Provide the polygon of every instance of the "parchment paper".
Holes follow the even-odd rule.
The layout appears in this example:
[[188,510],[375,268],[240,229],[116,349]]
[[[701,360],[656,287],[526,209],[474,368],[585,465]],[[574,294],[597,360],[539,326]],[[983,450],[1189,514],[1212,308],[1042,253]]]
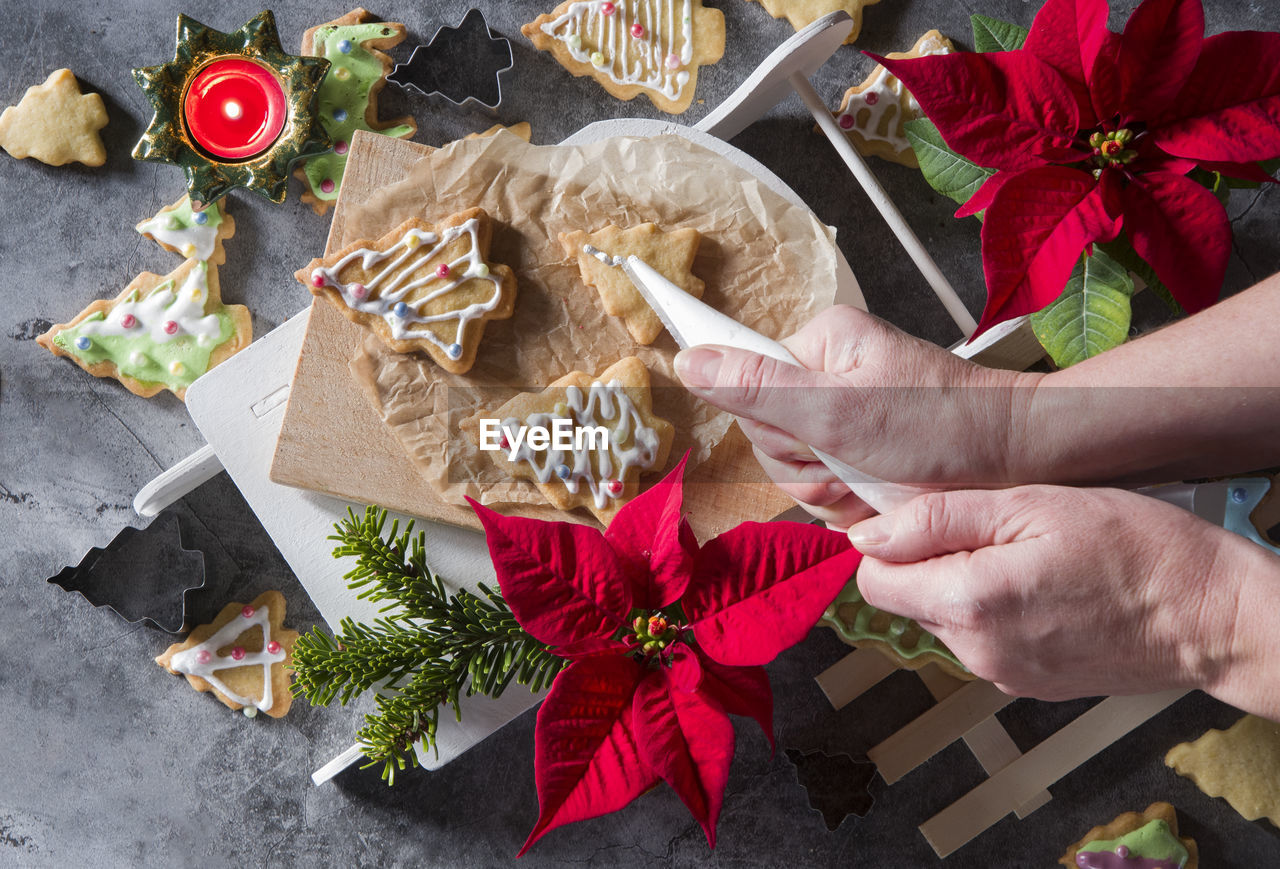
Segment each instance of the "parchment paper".
[[351,364],[352,374],[427,481],[452,503],[468,495],[485,503],[546,504],[533,484],[513,479],[478,448],[474,425],[519,391],[537,391],[573,369],[596,374],[623,357],[638,355],[651,371],[655,413],[673,423],[677,432],[668,466],[691,449],[691,468],[704,461],[731,425],[733,418],[694,398],[678,384],[671,362],[678,348],[667,332],[647,347],[634,343],[621,319],[604,315],[596,291],[582,283],[575,258],[565,256],[557,234],[578,229],[591,232],[611,223],[626,227],[651,220],[665,230],[689,225],[703,234],[693,272],[707,283],[704,301],[764,334],[782,338],[834,301],[837,257],[831,231],[808,211],[785,201],[748,172],[676,134],[649,138],[615,138],[582,146],[532,146],[505,132],[491,138],[456,142],[418,161],[403,180],[382,189],[349,215],[343,242],[376,238],[414,215],[431,223],[471,206],[483,207],[497,221],[489,261],[508,264],[519,278],[514,317],[487,323],[475,366],[465,375],[450,375],[424,356],[393,353],[371,332]]

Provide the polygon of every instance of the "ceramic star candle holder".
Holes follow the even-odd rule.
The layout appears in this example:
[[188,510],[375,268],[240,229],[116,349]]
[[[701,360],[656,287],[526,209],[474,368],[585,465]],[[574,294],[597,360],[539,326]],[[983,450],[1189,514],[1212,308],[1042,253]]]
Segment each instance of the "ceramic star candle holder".
[[232,34],[213,30],[185,15],[178,16],[175,59],[163,65],[134,69],[132,73],[156,111],[152,121],[132,153],[136,160],[171,163],[184,169],[191,203],[198,207],[218,200],[234,187],[250,189],[277,203],[285,199],[290,168],[298,160],[330,151],[332,143],[319,118],[319,88],[330,63],[321,58],[290,55],[282,49],[272,13],[265,10]]

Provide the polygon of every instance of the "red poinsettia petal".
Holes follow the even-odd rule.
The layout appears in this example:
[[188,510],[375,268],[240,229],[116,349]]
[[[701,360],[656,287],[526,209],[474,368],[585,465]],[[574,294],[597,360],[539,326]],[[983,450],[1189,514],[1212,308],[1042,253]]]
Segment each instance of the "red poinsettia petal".
[[687,452],[677,466],[663,479],[625,504],[614,517],[605,533],[605,538],[623,563],[633,583],[634,606],[648,610],[664,607],[679,599],[688,581],[696,547],[691,551],[681,539],[683,477],[688,458]]
[[1122,193],[1125,225],[1136,252],[1150,265],[1177,301],[1191,314],[1214,303],[1219,297],[1231,251],[1231,227],[1225,210],[1212,191],[1186,177],[1171,173],[1150,173],[1137,176]]
[[636,689],[633,706],[636,737],[642,758],[657,775],[669,783],[704,830],[710,846],[714,848],[716,830],[734,750],[735,738],[731,722],[723,709],[699,694],[682,691],[673,685],[667,670],[660,669],[649,673]]
[[1200,55],[1205,23],[1201,0],[1144,0],[1130,17],[1123,34],[1119,70],[1123,98],[1122,117],[1124,122],[1148,121],[1159,116],[1178,95],[1189,79]]
[[1081,253],[1093,242],[1114,240],[1122,226],[1118,206],[1111,201],[1114,170],[1104,171],[1101,184],[1088,172],[1063,167],[1045,167],[1018,174],[1002,187],[987,211],[982,231],[984,268],[988,286],[988,302],[974,337],[999,322],[1042,309],[1060,295]]
[[1158,146],[1167,153],[1202,161],[1249,163],[1280,157],[1280,33],[1260,32],[1229,32],[1205,39],[1199,59],[1189,81],[1152,132]]
[[504,516],[468,498],[485,529],[486,539],[503,596],[521,625],[536,639],[553,647],[571,647],[584,641],[608,639],[625,623],[633,605],[629,584],[620,580],[624,569],[599,530],[583,525]]
[[1081,111],[1081,126],[1092,126],[1094,122],[1088,84],[1098,54],[1107,35],[1108,6],[1106,0],[1048,0],[1036,15],[1023,47],[1059,72],[1074,94]]
[[658,776],[642,761],[633,719],[633,697],[647,670],[643,665],[624,655],[605,655],[576,660],[556,677],[538,712],[535,733],[535,774],[541,815],[520,852],[521,856],[546,832],[561,825],[606,814],[622,808],[657,782]]
[[1014,177],[1018,173],[1012,172],[997,172],[988,179],[955,213],[955,217],[962,218],[974,215],[984,211],[989,207],[996,194],[1010,178]]
[[1079,127],[1079,109],[1070,88],[1053,68],[1026,50],[980,54],[967,52],[894,61],[868,53],[905,84],[952,150],[981,166],[1002,170],[1016,170],[1083,158],[1071,141]]
[[1120,61],[1123,45],[1122,37],[1108,31],[1103,37],[1092,70],[1089,75],[1089,88],[1095,116],[1099,121],[1112,122],[1118,120],[1124,106],[1124,95]]
[[772,747],[776,749],[773,730],[773,698],[767,673],[763,667],[728,667],[718,663],[706,656],[700,656],[701,670],[700,692],[717,702],[728,714],[754,718],[768,739]]
[[699,552],[693,579],[681,603],[700,647],[710,658],[728,666],[757,666],[770,662],[782,651],[803,639],[855,571],[862,556],[850,546],[846,535],[814,525],[786,522],[743,523],[706,543]]
[[688,692],[696,691],[700,688],[703,677],[702,659],[693,647],[680,642],[672,651],[670,668],[673,684],[680,690]]

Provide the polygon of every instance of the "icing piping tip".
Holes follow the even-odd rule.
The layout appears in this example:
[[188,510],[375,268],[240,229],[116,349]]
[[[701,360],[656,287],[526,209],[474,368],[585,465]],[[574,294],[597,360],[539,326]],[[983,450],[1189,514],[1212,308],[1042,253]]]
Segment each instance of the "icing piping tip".
[[607,266],[615,268],[620,268],[624,265],[625,261],[622,257],[616,256],[611,256],[588,243],[583,245],[582,251]]
[[404,89],[414,91],[428,97],[439,96],[458,107],[474,102],[491,111],[496,111],[502,104],[502,74],[514,68],[514,56],[509,40],[494,35],[481,11],[473,6],[456,27],[441,27],[427,44],[415,46],[409,60],[396,66],[386,79]]

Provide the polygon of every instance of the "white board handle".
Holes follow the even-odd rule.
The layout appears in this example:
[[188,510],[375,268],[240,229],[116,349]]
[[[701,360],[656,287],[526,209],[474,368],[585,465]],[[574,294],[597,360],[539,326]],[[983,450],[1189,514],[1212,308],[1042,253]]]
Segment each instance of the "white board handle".
[[133,504],[136,513],[144,517],[152,517],[222,471],[224,467],[212,447],[207,444],[159,475],[144,486],[135,497]]

